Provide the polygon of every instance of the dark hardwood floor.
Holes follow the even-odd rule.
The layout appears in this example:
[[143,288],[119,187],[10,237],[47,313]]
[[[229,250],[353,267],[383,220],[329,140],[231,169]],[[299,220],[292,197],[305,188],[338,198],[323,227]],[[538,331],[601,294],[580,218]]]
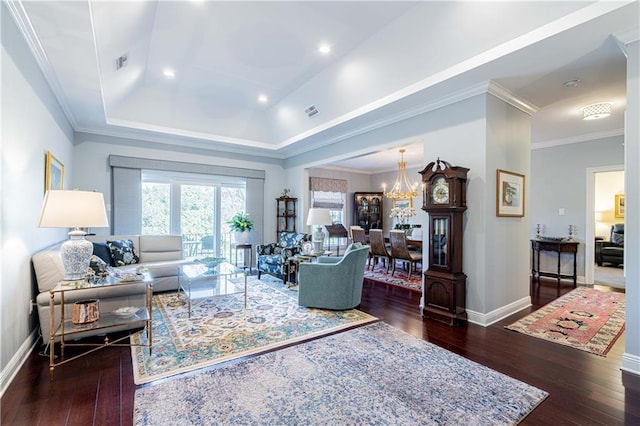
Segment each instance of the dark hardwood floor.
[[[393,286],[365,283],[361,309],[396,327],[472,360],[549,392],[550,396],[522,422],[527,425],[640,425],[640,397],[638,391],[624,390],[622,373],[619,368],[624,348],[624,334],[617,342],[605,358],[510,331],[503,327],[556,298],[555,282],[544,282],[533,298],[533,307],[513,315],[489,327],[482,327],[471,324],[456,328],[421,318],[419,307],[419,294]],[[32,353],[1,400],[1,425],[128,425],[132,423],[135,386],[133,380],[130,350],[122,346],[99,351],[73,362],[56,368],[54,382],[49,381],[48,358]],[[626,374],[625,382],[639,389],[637,377]],[[567,285],[562,290],[562,295],[572,289]]]

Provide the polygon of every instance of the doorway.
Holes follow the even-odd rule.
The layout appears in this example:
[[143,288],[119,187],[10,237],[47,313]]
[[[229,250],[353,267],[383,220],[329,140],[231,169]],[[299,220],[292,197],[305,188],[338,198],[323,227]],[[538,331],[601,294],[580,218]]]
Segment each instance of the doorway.
[[624,269],[606,266],[598,268],[595,262],[595,240],[601,238],[605,240],[609,239],[610,230],[613,223],[623,223],[625,218],[615,217],[615,194],[624,194],[624,165],[619,165],[587,168],[586,222],[587,226],[585,238],[585,284],[602,284],[620,288],[624,288]]

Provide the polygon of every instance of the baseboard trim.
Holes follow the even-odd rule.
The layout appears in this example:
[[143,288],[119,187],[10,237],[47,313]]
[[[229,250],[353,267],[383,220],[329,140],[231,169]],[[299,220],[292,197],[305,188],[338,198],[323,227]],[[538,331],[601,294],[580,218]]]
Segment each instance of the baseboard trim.
[[39,339],[37,332],[39,328],[35,328],[23,343],[0,374],[0,398],[2,397],[22,366],[26,361],[29,355],[35,347]]
[[640,356],[632,354],[625,352],[622,357],[621,370],[630,373],[640,376]]
[[467,310],[468,322],[487,327],[521,310],[529,307],[532,305],[530,295],[485,314],[477,312],[471,310]]

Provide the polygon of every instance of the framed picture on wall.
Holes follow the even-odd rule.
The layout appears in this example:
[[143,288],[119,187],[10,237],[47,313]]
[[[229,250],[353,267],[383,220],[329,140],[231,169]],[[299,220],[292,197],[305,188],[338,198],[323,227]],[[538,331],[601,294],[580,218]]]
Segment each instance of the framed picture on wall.
[[615,195],[614,216],[617,218],[624,218],[625,199],[625,195],[623,194],[617,194]]
[[48,150],[46,154],[45,179],[45,191],[53,189],[54,190],[60,190],[64,189],[64,165]]
[[497,169],[496,182],[496,216],[501,217],[523,217],[525,205],[525,176],[520,174],[499,169]]
[[407,208],[412,207],[412,198],[408,198],[410,199],[393,199],[392,207],[395,208]]

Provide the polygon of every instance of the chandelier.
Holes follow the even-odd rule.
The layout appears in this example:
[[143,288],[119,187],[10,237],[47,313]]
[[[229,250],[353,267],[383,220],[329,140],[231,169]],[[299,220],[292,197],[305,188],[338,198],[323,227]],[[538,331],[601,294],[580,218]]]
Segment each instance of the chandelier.
[[412,186],[409,181],[406,170],[406,163],[404,160],[404,155],[405,149],[400,149],[401,156],[401,160],[398,164],[398,174],[394,184],[390,190],[391,191],[386,191],[384,185],[383,186],[384,195],[389,198],[394,199],[409,199],[417,196],[417,192],[416,190],[417,184]]

